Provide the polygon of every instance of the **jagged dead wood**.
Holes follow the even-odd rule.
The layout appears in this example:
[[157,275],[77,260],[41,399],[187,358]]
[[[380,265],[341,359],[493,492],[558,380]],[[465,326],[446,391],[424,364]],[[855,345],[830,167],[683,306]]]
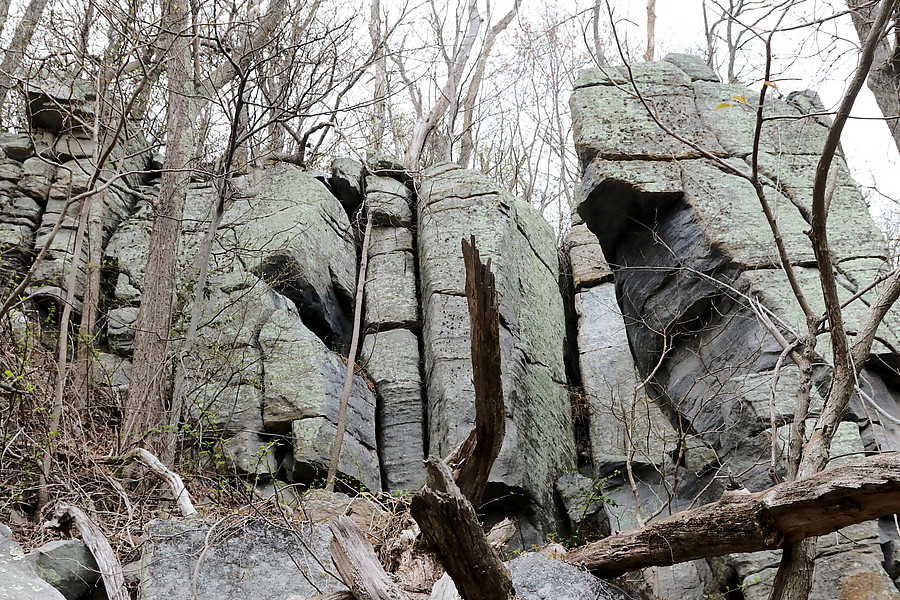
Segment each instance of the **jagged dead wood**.
[[569,552],[565,561],[586,567],[600,577],[614,577],[630,571],[652,566],[665,566],[697,559],[733,553],[777,549],[810,537],[823,535],[853,524],[900,512],[900,454],[882,454],[866,458],[853,464],[837,467],[799,481],[784,483],[764,491],[746,495],[730,495],[716,502],[671,516],[640,529],[603,539]]
[[426,485],[412,500],[410,512],[419,525],[428,544],[435,551],[446,571],[453,580],[461,598],[465,600],[513,600],[515,595],[510,575],[503,563],[497,550],[490,545],[478,519],[474,508],[454,482],[451,471],[445,463],[433,456],[426,461],[427,475]]
[[332,558],[343,581],[350,589],[355,600],[406,600],[405,596],[384,570],[365,534],[350,517],[340,516],[329,524],[333,537],[330,547]]
[[103,533],[95,523],[81,510],[74,506],[62,505],[54,513],[54,520],[47,523],[44,527],[57,529],[65,527],[72,522],[81,534],[83,541],[94,557],[98,565],[109,600],[131,600],[126,589],[122,566]]
[[462,239],[462,249],[466,272],[466,290],[471,326],[471,348],[476,411],[475,426],[463,443],[446,459],[446,463],[452,468],[456,483],[465,497],[476,507],[480,505],[491,468],[500,451],[505,433],[505,413],[501,380],[501,361],[499,335],[499,305],[494,276],[490,270],[490,258],[486,263],[482,263],[473,235],[470,240]]

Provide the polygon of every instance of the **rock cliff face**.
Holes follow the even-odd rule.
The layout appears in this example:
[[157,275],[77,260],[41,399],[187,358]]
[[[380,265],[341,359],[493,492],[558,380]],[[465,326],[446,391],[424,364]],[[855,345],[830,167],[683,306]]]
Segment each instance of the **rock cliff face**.
[[[702,158],[696,146],[749,173],[757,99],[749,90],[722,84],[694,58],[678,55],[657,63],[633,65],[633,83],[673,135],[662,130],[642,105],[625,70],[582,72],[571,100],[578,152],[584,169],[583,194],[574,219],[570,248],[578,320],[578,349],[584,389],[590,405],[593,469],[618,503],[611,514],[613,531],[694,502],[716,499],[730,479],[752,491],[768,488],[783,471],[783,455],[789,436],[799,373],[791,363],[777,370],[782,349],[764,323],[769,318],[789,340],[805,330],[805,322],[780,266],[772,234],[751,183]],[[775,214],[789,255],[815,311],[824,310],[811,244],[806,235],[814,170],[827,128],[804,111],[817,99],[804,95],[772,100],[769,94],[764,111],[789,118],[766,122],[761,135],[759,161],[766,197]],[[885,244],[841,158],[837,160],[837,185],[829,220],[832,263],[844,301],[860,293],[845,311],[850,329],[876,295],[866,287],[889,269]],[[865,597],[896,597],[897,591],[882,565],[882,545],[890,560],[896,534],[869,522],[820,542],[815,598],[858,598],[854,582],[866,580]],[[779,557],[771,552],[658,569],[658,593],[671,597],[696,598],[727,585],[739,585],[744,598],[765,598]],[[883,418],[857,398],[837,434],[830,465],[897,444]],[[893,415],[899,411],[889,350],[898,330],[897,313],[890,313],[879,333],[885,344],[876,344],[860,383],[879,408]],[[808,428],[812,427],[830,378],[827,335],[822,337],[814,378],[816,389]]]
[[[364,224],[371,215],[360,356],[353,380],[340,474],[349,487],[395,492],[415,490],[424,482],[423,458],[449,455],[474,423],[474,398],[461,240],[473,235],[497,278],[507,436],[486,491],[485,522],[517,517],[516,547],[540,543],[552,532],[577,536],[621,531],[699,503],[716,500],[731,482],[759,491],[782,473],[799,373],[789,360],[778,370],[782,349],[764,322],[767,318],[788,338],[806,327],[781,270],[772,237],[751,184],[702,157],[697,146],[742,170],[748,170],[755,121],[753,93],[722,83],[697,59],[675,54],[658,63],[633,65],[633,81],[671,133],[664,132],[635,95],[626,70],[582,72],[572,99],[576,143],[583,169],[583,190],[564,252],[559,253],[553,230],[538,212],[479,173],[440,163],[413,177],[389,159],[335,159],[329,177],[281,163],[235,177],[211,256],[209,280],[202,307],[193,307],[192,275],[222,187],[195,180],[188,190],[179,259],[179,332],[186,330],[191,309],[201,311],[198,339],[182,359],[187,428],[205,448],[215,446],[233,472],[252,475],[261,493],[272,493],[274,480],[310,486],[323,478],[334,436],[350,338]],[[0,135],[0,281],[5,287],[22,273],[58,222],[60,230],[36,271],[24,311],[53,320],[63,299],[83,203],[70,200],[86,190],[94,171],[91,141],[52,117],[53,100],[45,90],[33,98],[44,109],[31,135]],[[95,383],[126,391],[152,222],[150,203],[159,188],[152,156],[118,150],[135,173],[103,195],[104,294]],[[813,172],[826,127],[807,111],[818,102],[810,93],[766,101],[766,113],[790,118],[765,122],[758,163],[790,257],[815,310],[822,310],[817,269],[807,234]],[[900,575],[900,542],[892,522],[860,524],[820,542],[816,598],[900,597],[891,578]],[[868,400],[855,398],[836,437],[832,465],[871,451],[900,449],[900,379],[892,349],[900,346],[900,316],[889,314],[859,383]],[[833,259],[851,330],[878,290],[868,286],[887,270],[887,249],[841,159],[830,222]],[[761,552],[651,570],[643,577],[660,597],[700,599],[731,588],[748,600],[765,596],[779,556]],[[814,419],[830,380],[827,334],[814,375]],[[83,251],[76,262],[76,314],[82,309],[87,258]],[[515,577],[528,581],[528,560]],[[151,551],[167,557],[162,542]]]

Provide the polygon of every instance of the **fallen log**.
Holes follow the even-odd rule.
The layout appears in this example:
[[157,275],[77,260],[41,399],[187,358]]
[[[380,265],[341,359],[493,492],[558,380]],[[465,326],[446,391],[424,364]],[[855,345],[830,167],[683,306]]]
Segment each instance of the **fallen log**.
[[697,559],[728,554],[777,549],[809,537],[825,535],[847,526],[900,512],[900,454],[890,453],[872,456],[855,463],[827,470],[806,479],[781,484],[762,492],[742,494],[727,493],[720,500],[695,509],[678,513],[639,529],[606,538],[572,550],[565,557],[566,561],[586,568],[601,577],[613,577],[650,566],[665,566]]

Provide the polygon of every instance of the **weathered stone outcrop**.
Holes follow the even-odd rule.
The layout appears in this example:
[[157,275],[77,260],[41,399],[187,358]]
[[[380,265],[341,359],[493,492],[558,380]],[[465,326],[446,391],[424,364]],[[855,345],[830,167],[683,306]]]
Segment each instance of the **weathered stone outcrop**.
[[522,543],[529,544],[550,530],[554,509],[551,484],[556,477],[575,468],[571,418],[563,362],[564,316],[557,281],[557,258],[553,231],[535,209],[505,192],[484,176],[447,163],[426,170],[418,191],[418,241],[423,322],[423,339],[428,406],[429,453],[446,457],[466,437],[475,419],[468,309],[465,294],[461,239],[474,235],[483,259],[490,259],[500,299],[500,331],[504,395],[508,419],[503,447],[493,468],[486,495],[498,502],[485,502],[485,510],[501,513],[522,512]]
[[335,577],[328,546],[332,537],[326,525],[300,524],[293,530],[261,520],[243,520],[238,523],[221,523],[152,521],[147,528],[147,547],[143,557],[141,600],[167,600],[190,597],[200,600],[240,599],[245,600],[266,600],[274,597],[286,598],[292,595],[303,598],[347,588]]
[[[619,463],[632,469],[633,486],[620,468],[603,486],[618,503],[612,514],[665,515],[697,497],[701,502],[717,499],[728,480],[754,491],[772,486],[772,477],[781,473],[799,375],[789,360],[780,372],[776,392],[771,392],[781,348],[755,313],[764,309],[791,341],[805,331],[805,321],[782,271],[770,229],[752,185],[662,130],[635,97],[633,83],[655,109],[657,118],[674,132],[748,174],[758,97],[743,88],[721,84],[686,56],[671,56],[664,61],[632,66],[633,81],[620,70],[582,73],[572,99],[577,148],[584,167],[583,195],[577,209],[571,254],[579,319],[578,342],[583,385],[589,398],[595,476],[609,476],[608,454],[632,448],[629,460]],[[827,131],[822,121],[769,94],[764,112],[792,118],[765,122],[760,143],[760,163],[766,197],[777,217],[787,252],[815,311],[823,310],[816,265],[807,234],[813,171]],[[847,300],[887,270],[886,247],[841,159],[835,162],[839,180],[829,219],[829,238],[843,298]],[[820,545],[825,567],[818,571],[815,598],[826,598],[864,579],[869,592],[894,597],[896,591],[882,568],[875,527],[866,525],[853,534],[859,552],[846,545]],[[883,428],[877,415],[870,426],[857,399],[835,441],[834,455],[876,449],[859,432]],[[747,597],[767,588],[776,562],[754,556],[728,560]],[[845,309],[847,326],[852,329],[876,294],[870,290]],[[892,387],[879,375],[884,361],[864,370],[864,386]],[[660,569],[682,597],[702,597],[705,585],[688,594],[672,569]],[[896,347],[896,317],[891,313],[880,331],[883,340]],[[886,411],[898,410],[894,394],[870,394]],[[819,363],[813,383],[825,392],[830,369]],[[873,360],[888,359],[887,346],[875,344]],[[827,334],[818,341],[826,360],[829,355]],[[820,410],[821,398],[814,392],[811,418]],[[596,236],[599,248],[584,236],[584,225]],[[713,567],[700,580],[727,572]],[[615,433],[637,433],[623,444]],[[639,424],[629,425],[622,415],[638,416]],[[774,443],[770,423],[774,417],[778,426]],[[614,283],[602,274],[608,263]]]

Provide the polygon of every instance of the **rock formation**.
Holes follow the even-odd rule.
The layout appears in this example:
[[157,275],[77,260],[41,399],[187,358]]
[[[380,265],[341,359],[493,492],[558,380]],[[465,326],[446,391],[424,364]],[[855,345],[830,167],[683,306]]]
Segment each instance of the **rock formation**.
[[[577,148],[584,170],[583,195],[574,218],[570,251],[578,317],[578,348],[583,384],[590,403],[594,472],[615,500],[612,530],[632,527],[636,519],[666,514],[692,502],[716,499],[729,484],[761,491],[781,474],[800,373],[790,362],[776,371],[782,349],[763,322],[769,317],[790,340],[806,326],[779,262],[772,235],[752,185],[702,156],[697,147],[749,173],[758,98],[743,88],[721,84],[699,60],[677,54],[657,63],[632,65],[632,69],[590,70],[580,75],[572,101]],[[769,98],[764,113],[790,118],[764,122],[758,156],[767,200],[775,212],[790,259],[816,312],[824,310],[815,262],[806,232],[814,171],[827,129],[815,116],[804,116],[810,97]],[[828,222],[833,261],[844,301],[861,292],[844,313],[851,330],[876,293],[865,288],[888,270],[886,246],[842,160],[837,159],[837,185]],[[851,588],[865,580],[866,597],[898,594],[883,567],[880,543],[893,550],[896,533],[870,522],[819,542],[820,560],[813,594],[815,598],[857,597]],[[658,594],[699,599],[711,589],[739,585],[745,599],[766,597],[779,557],[776,553],[759,553],[658,570]],[[856,399],[838,432],[832,451],[834,464],[897,444],[875,409]],[[861,381],[869,396],[891,415],[898,411],[890,350],[900,324],[894,311],[887,318]],[[829,375],[827,335],[813,376],[817,394],[827,392]],[[815,396],[808,428],[812,427],[822,400]],[[633,86],[647,101],[654,114],[646,111]]]
[[[205,465],[248,476],[262,496],[280,492],[284,482],[312,488],[323,478],[334,438],[351,334],[360,252],[367,252],[361,351],[351,388],[347,428],[339,470],[344,487],[402,493],[421,487],[426,455],[449,456],[474,423],[471,353],[461,240],[474,235],[483,258],[490,259],[499,294],[506,437],[486,490],[483,518],[488,525],[515,516],[514,548],[527,548],[554,533],[569,537],[614,533],[720,497],[727,486],[763,490],[782,474],[799,374],[763,321],[770,319],[789,339],[804,328],[753,187],[699,152],[698,147],[739,170],[749,170],[757,97],[743,88],[722,84],[703,63],[687,55],[669,55],[664,61],[581,73],[572,100],[576,147],[583,166],[583,188],[561,260],[553,230],[536,210],[481,174],[444,162],[412,176],[388,158],[335,159],[328,176],[279,162],[231,178],[228,193],[212,182],[192,181],[188,192],[178,262],[178,336],[185,333],[192,310],[201,316],[197,339],[180,348],[176,379],[186,402],[185,426],[205,452]],[[76,106],[88,91],[50,86],[29,91],[35,115],[30,135],[0,135],[0,282],[6,288],[21,275],[58,221],[61,229],[37,269],[22,310],[52,323],[61,307],[83,202],[70,200],[88,189],[97,152],[87,135],[53,112],[57,104]],[[152,219],[149,200],[158,192],[158,160],[125,146],[112,154],[130,174],[103,195],[104,296],[95,380],[121,394],[127,389]],[[808,114],[818,99],[807,93],[767,99],[765,114],[786,117],[764,123],[758,164],[789,255],[815,310],[822,310],[817,268],[807,234],[813,173],[828,123]],[[900,312],[888,314],[832,451],[834,465],[868,452],[900,449],[900,389],[894,348],[900,347]],[[899,597],[892,577],[900,579],[900,541],[892,520],[853,526],[820,541],[815,598]],[[851,330],[878,290],[867,286],[888,269],[887,249],[841,158],[829,224],[833,261]],[[698,599],[736,588],[746,600],[765,597],[779,556],[760,553],[704,560],[643,573],[644,581],[661,597]],[[207,525],[152,524],[145,576],[159,580],[146,598],[169,597],[176,563],[203,544]],[[536,572],[617,598],[617,593],[538,558],[525,557],[510,565],[523,597],[541,597]],[[199,252],[219,200],[226,208],[216,233],[202,306],[192,306]],[[262,523],[245,527],[267,550],[235,544],[234,552],[293,553],[291,541]],[[830,381],[828,335],[820,337],[812,420]],[[237,575],[217,553],[199,585]],[[76,316],[82,309],[87,256],[76,259]],[[320,527],[310,526],[308,564],[328,541]],[[339,587],[322,571],[312,571],[319,592]],[[289,581],[278,590],[297,594],[310,591]],[[360,244],[369,217],[374,224],[367,248]],[[52,326],[44,328],[45,343],[53,344]]]

